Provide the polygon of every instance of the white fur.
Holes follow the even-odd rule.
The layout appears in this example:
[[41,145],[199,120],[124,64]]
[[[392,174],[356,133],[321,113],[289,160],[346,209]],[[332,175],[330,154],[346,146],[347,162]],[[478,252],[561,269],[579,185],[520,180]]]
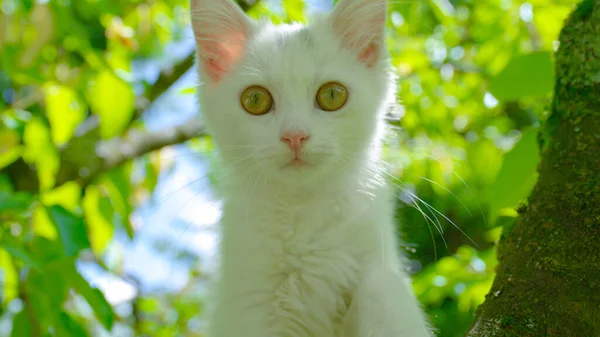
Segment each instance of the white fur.
[[[217,80],[207,75],[203,66],[199,66],[200,76],[206,82],[199,88],[204,120],[213,137],[221,159],[223,182],[221,186],[224,203],[222,220],[221,267],[211,319],[209,337],[419,337],[430,336],[424,317],[411,291],[409,278],[404,275],[394,228],[394,197],[384,178],[380,144],[384,126],[383,115],[395,98],[394,80],[384,56],[369,64],[359,61],[360,49],[374,42],[384,52],[384,38],[372,32],[383,29],[384,22],[361,22],[358,16],[347,14],[352,8],[381,10],[385,0],[346,0],[332,16],[318,17],[309,26],[245,22],[237,26],[251,27],[241,40],[244,52],[231,67],[230,72]],[[210,41],[211,35],[201,33],[205,27],[236,27],[235,23],[210,21],[239,17],[235,15],[210,15],[212,10],[222,11],[231,0],[192,0],[194,31]],[[262,85],[270,91],[275,103],[273,111],[261,116],[253,116],[243,110],[239,101],[240,93],[250,85]],[[337,81],[348,87],[349,99],[343,108],[334,112],[320,111],[314,101],[319,86],[330,81]],[[282,168],[292,157],[292,151],[279,139],[283,131],[301,130],[312,135],[303,150],[303,157],[313,165],[299,168]],[[198,47],[202,61],[203,43],[199,38]],[[362,33],[371,36],[367,39],[352,35]],[[360,30],[345,25],[370,28]]]

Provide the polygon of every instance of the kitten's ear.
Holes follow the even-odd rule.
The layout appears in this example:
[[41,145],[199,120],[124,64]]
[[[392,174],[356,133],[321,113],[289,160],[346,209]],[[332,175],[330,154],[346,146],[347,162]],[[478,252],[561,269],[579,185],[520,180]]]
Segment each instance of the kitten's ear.
[[224,75],[240,60],[243,55],[245,46],[251,30],[251,23],[239,6],[230,0],[191,0],[191,21],[199,52],[200,65],[204,71],[214,83],[219,82]]
[[342,41],[342,45],[352,51],[357,53],[357,58],[368,67],[372,67],[381,59],[384,46],[386,17],[387,13],[387,0],[340,0],[333,12],[331,18],[334,31]]

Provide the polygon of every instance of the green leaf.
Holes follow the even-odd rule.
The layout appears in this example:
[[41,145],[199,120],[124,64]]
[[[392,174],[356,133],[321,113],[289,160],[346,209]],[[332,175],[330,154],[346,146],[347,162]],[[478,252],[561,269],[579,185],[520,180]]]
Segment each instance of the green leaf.
[[23,309],[13,317],[11,337],[29,337],[33,336],[33,332],[31,328],[32,327],[32,323],[29,318],[25,310]]
[[[54,263],[65,258],[64,250],[60,241],[42,236],[34,236],[29,248],[31,252],[40,263],[43,268],[48,264]],[[42,207],[43,212],[47,213],[46,209]]]
[[22,0],[21,3],[27,12],[28,12],[32,9],[33,5],[33,0]]
[[114,217],[114,211],[109,198],[106,196],[101,194],[100,190],[95,186],[91,186],[87,188],[82,204],[83,209],[93,251],[97,254],[102,254],[108,243],[112,238],[114,233],[114,227],[113,223]]
[[552,59],[552,55],[548,52],[536,52],[530,54],[518,56],[512,59],[501,72],[491,79],[490,84],[490,91],[497,99],[505,101],[512,101],[527,96],[535,96],[544,95],[552,92],[554,83],[554,69]]
[[56,84],[50,84],[45,86],[44,90],[45,94],[46,109],[46,113],[50,122],[52,139],[55,144],[59,146],[63,145],[70,140],[74,133],[76,128],[85,118],[85,107],[83,102],[78,98],[76,93],[71,88]]
[[53,187],[55,180],[55,176],[58,171],[60,165],[57,151],[52,142],[50,131],[47,125],[41,119],[33,117],[26,124],[24,131],[23,140],[26,146],[23,155],[23,159],[29,163],[34,163],[37,169],[42,191]]
[[18,158],[19,159],[22,153],[22,147],[18,146],[17,147],[13,147],[4,151],[0,151],[0,170],[15,162]]
[[64,208],[61,206],[55,205],[47,208],[49,217],[57,227],[64,251],[67,256],[77,256],[80,251],[84,249],[90,248],[90,243],[87,234],[85,224],[81,218],[75,216]]
[[143,298],[138,298],[138,306],[140,310],[146,313],[154,313],[159,311],[161,307],[159,299],[150,297],[141,297]]
[[133,238],[134,234],[134,230],[129,219],[129,215],[131,214],[132,210],[130,199],[132,191],[129,176],[129,166],[123,164],[123,166],[108,173],[107,172],[108,182],[105,186],[108,188],[113,207],[117,212],[120,217],[121,223],[130,238]]
[[100,133],[103,138],[109,138],[120,135],[124,130],[133,116],[134,110],[134,102],[135,98],[133,90],[131,86],[108,70],[99,73],[91,87],[89,94],[89,100],[92,111],[100,117]]
[[110,331],[112,328],[114,321],[115,315],[112,308],[100,290],[91,286],[86,279],[75,270],[73,270],[72,275],[69,276],[69,282],[76,291],[85,298],[94,311],[96,317],[105,328]]
[[74,337],[86,337],[90,335],[81,324],[76,321],[70,316],[66,312],[61,312],[58,321],[56,325],[56,336],[67,337],[71,336]]
[[32,196],[25,192],[9,193],[11,192],[0,190],[0,214],[4,212],[10,211],[14,211],[18,212],[27,210],[31,204],[32,200]]
[[5,237],[2,243],[2,247],[9,253],[13,256],[21,260],[31,267],[35,269],[39,269],[42,265],[41,261],[20,242],[14,238],[10,237]]
[[18,159],[21,155],[22,151],[22,147],[19,145],[20,141],[20,136],[16,131],[8,129],[0,129],[0,169],[4,168]]
[[58,317],[59,311],[68,297],[68,285],[67,287],[68,276],[63,271],[66,266],[74,266],[74,259],[62,259],[46,265],[44,269],[39,271],[32,271],[27,277],[25,285],[25,291],[28,297],[28,303],[32,308],[41,330],[45,330],[54,325]]
[[146,188],[147,188],[149,192],[153,192],[158,182],[160,172],[161,164],[161,160],[160,156],[151,154],[143,159],[143,163],[145,164],[145,177],[144,184]]
[[490,208],[490,215],[494,218],[502,208],[513,207],[517,206],[518,202],[529,195],[537,179],[537,173],[536,169],[539,161],[539,153],[537,141],[537,137],[538,129],[533,128],[523,134],[522,138],[511,151],[506,154],[504,160],[502,167],[490,189],[491,193]]

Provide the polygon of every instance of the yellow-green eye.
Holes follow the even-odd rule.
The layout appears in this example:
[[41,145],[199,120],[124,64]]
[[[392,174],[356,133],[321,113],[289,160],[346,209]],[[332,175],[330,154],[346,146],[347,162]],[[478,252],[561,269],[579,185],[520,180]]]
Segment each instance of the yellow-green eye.
[[339,109],[344,106],[347,101],[348,97],[348,92],[345,86],[339,83],[335,82],[329,82],[320,87],[317,93],[316,100],[318,105],[322,110],[329,111],[334,111]]
[[260,86],[251,86],[244,90],[242,94],[240,99],[242,107],[249,113],[253,115],[261,115],[265,114],[270,111],[273,104],[273,98],[268,90]]

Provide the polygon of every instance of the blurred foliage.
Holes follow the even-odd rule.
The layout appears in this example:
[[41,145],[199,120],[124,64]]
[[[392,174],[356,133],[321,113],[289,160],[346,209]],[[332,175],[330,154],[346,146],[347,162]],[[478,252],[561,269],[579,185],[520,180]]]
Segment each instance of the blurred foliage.
[[[136,287],[137,281],[127,274],[117,256],[123,241],[135,239],[137,229],[131,213],[152,195],[160,176],[171,169],[157,153],[147,154],[96,177],[90,184],[81,183],[77,174],[86,175],[84,168],[67,179],[59,177],[61,154],[88,121],[99,118],[98,140],[123,135],[126,130],[146,128],[140,117],[153,100],[154,90],[164,84],[137,74],[132,67],[136,62],[159,59],[169,53],[172,44],[191,39],[188,24],[188,0],[48,0],[1,0],[0,11],[0,336],[201,336],[204,269],[197,256],[186,286],[178,292],[141,291],[127,301],[112,302],[78,268],[82,262],[91,263]],[[561,25],[576,1],[454,0],[390,1],[388,40],[394,66],[399,75],[399,98],[403,105],[401,122],[392,118],[387,158],[399,187],[398,216],[414,276],[414,289],[443,337],[462,336],[492,283],[496,264],[494,247],[504,228],[513,224],[519,202],[528,195],[534,182],[539,149],[535,130],[546,117],[553,83],[553,52]],[[269,17],[273,22],[307,21],[307,4],[300,0],[241,3],[252,17]],[[17,178],[24,167],[34,167],[39,186],[33,190]],[[187,142],[199,153],[210,152],[210,139]],[[83,164],[96,153],[76,152]],[[170,67],[157,64],[168,79]],[[195,91],[192,87],[176,94],[189,95]]]

